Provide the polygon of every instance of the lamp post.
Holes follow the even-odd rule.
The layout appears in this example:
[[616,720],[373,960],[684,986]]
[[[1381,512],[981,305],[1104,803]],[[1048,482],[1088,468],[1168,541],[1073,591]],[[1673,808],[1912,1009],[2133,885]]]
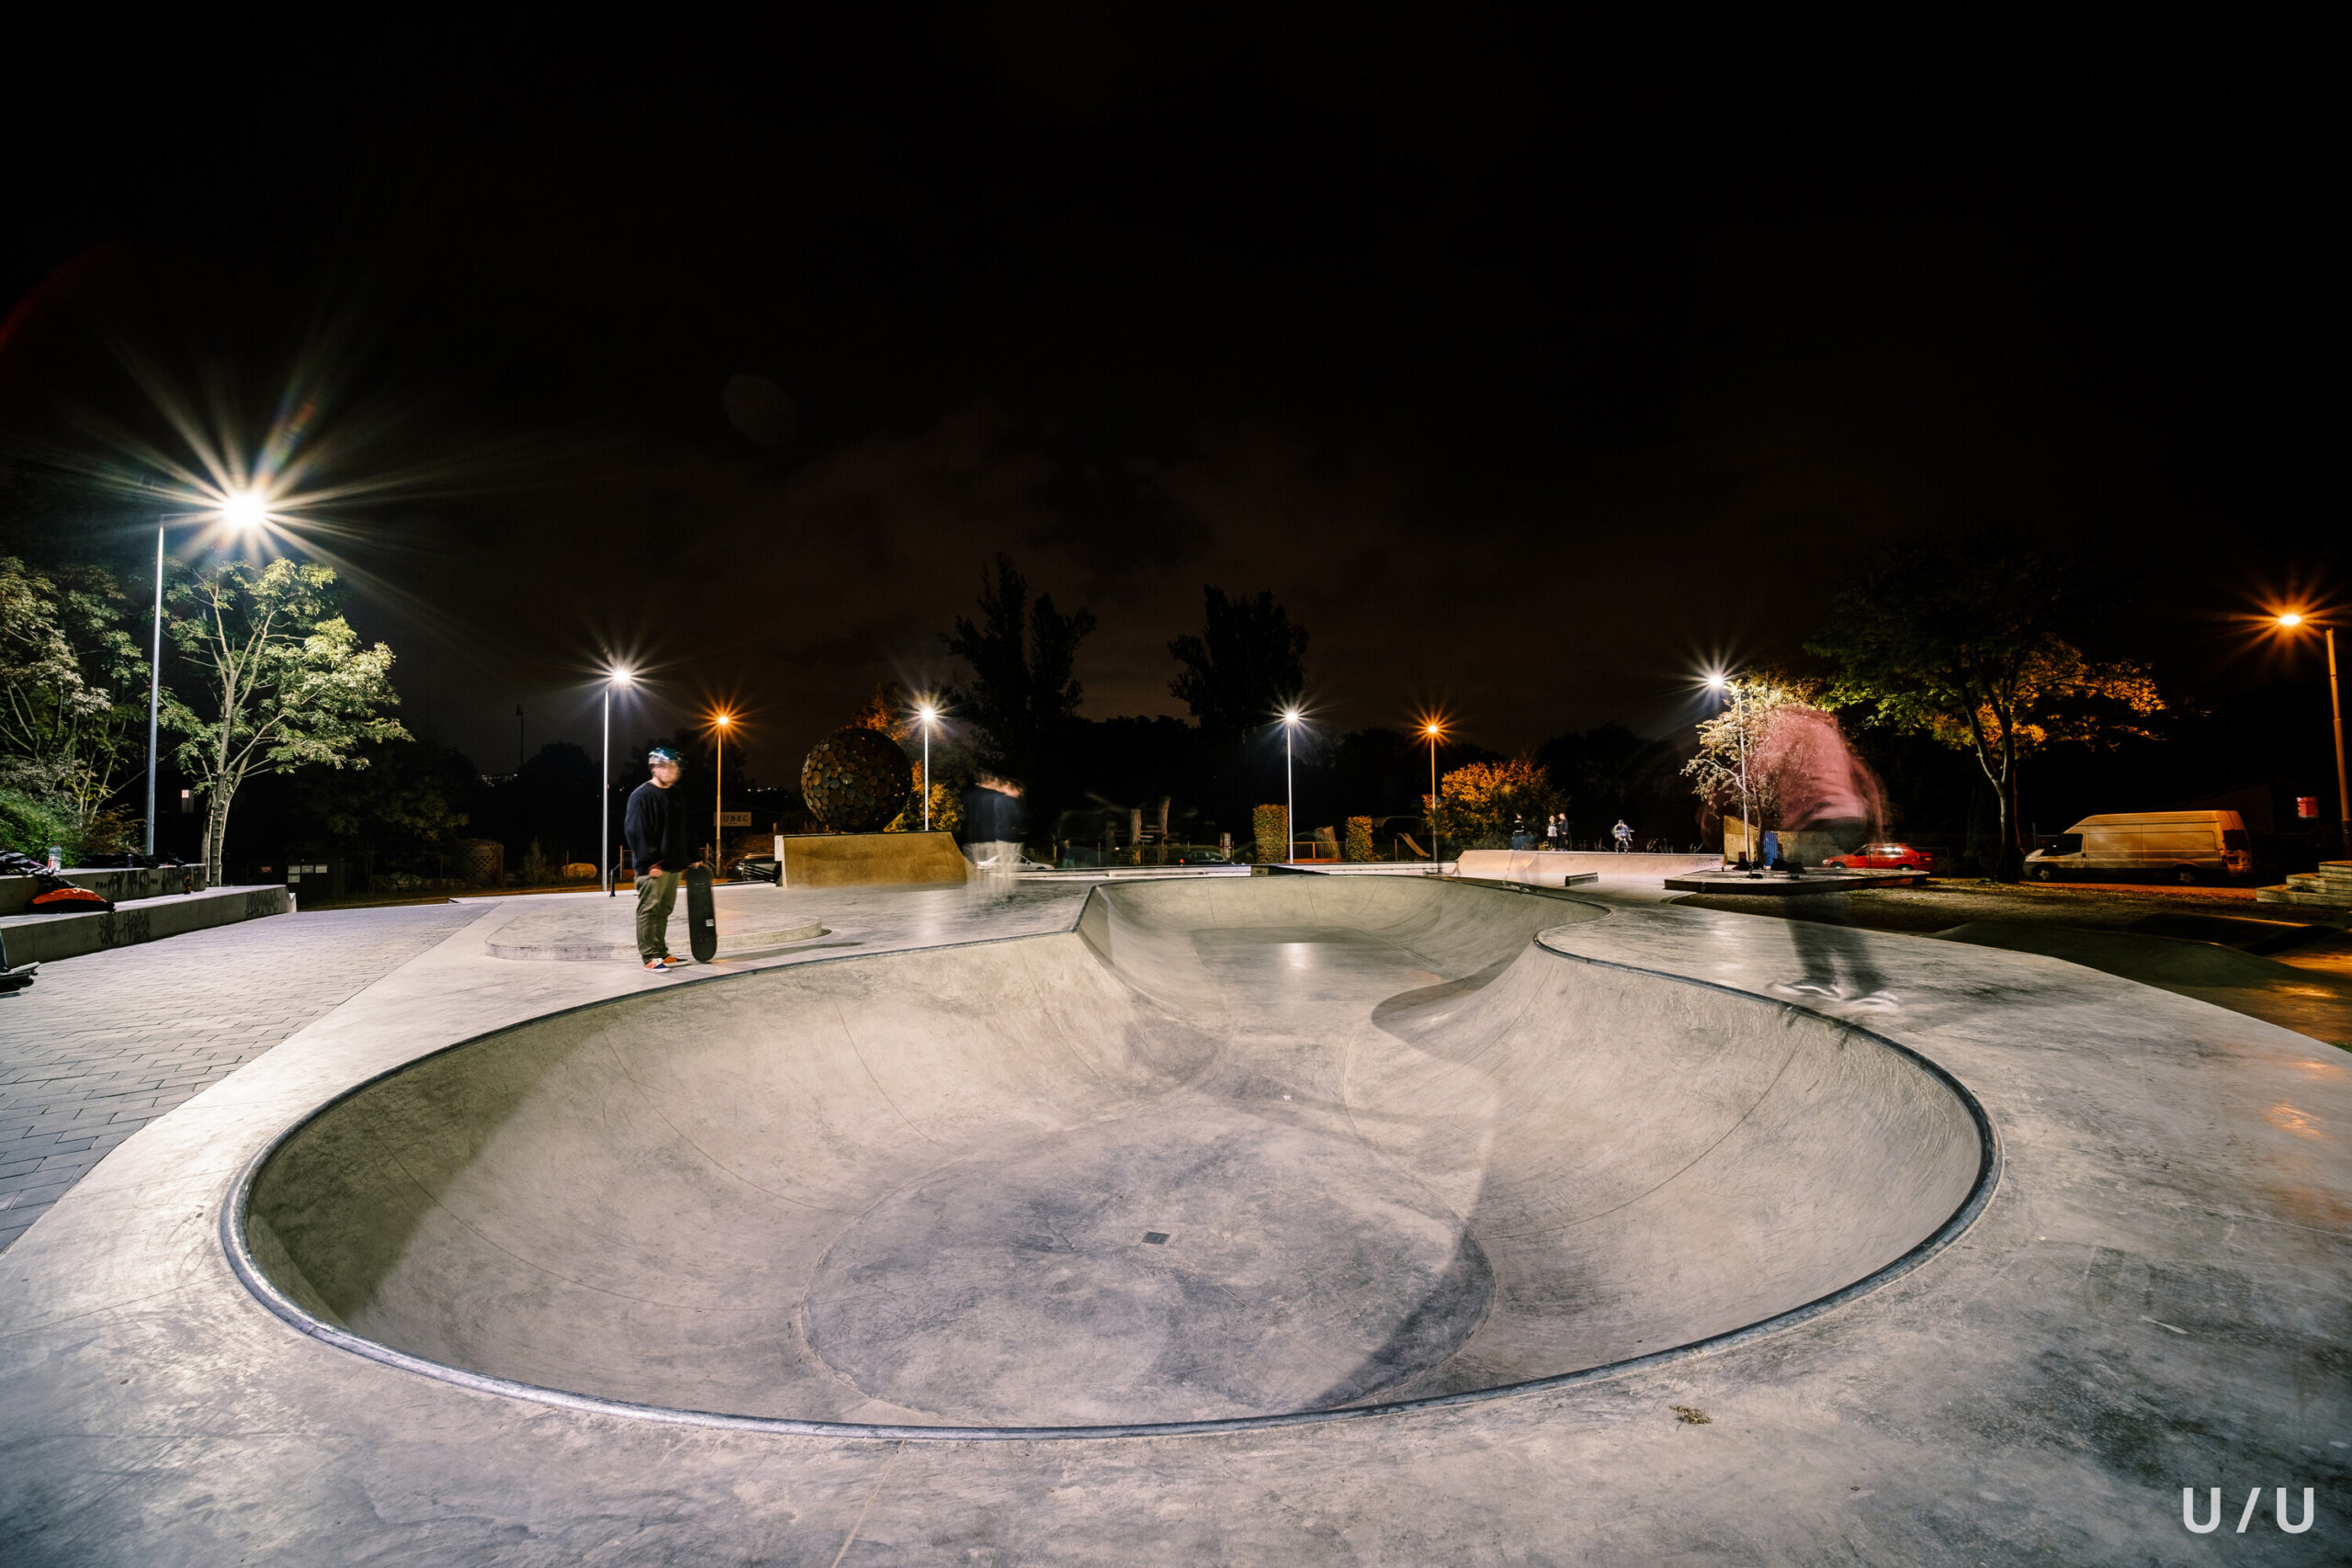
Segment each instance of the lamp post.
[[1744,689],[1738,680],[1718,673],[1707,675],[1706,683],[1711,689],[1726,692],[1734,712],[1739,744],[1739,789],[1742,810],[1744,855],[1752,861],[1757,858],[1754,852],[1760,841],[1750,798],[1747,730],[1744,707]]
[[[154,855],[160,698],[161,644],[163,630],[164,572],[166,522],[158,524],[151,663],[151,698],[148,733],[144,854]],[[267,498],[253,491],[233,491],[223,496],[214,519],[243,533],[258,529],[268,518]]]
[[1299,710],[1294,707],[1283,710],[1281,716],[1285,735],[1285,864],[1295,861],[1295,791],[1293,782],[1293,739],[1295,728],[1302,716]]
[[935,707],[927,704],[918,706],[917,715],[922,734],[922,761],[921,780],[923,832],[931,831],[931,804],[929,765],[932,728],[938,716]]
[[1423,732],[1430,745],[1430,785],[1429,799],[1429,830],[1431,842],[1430,851],[1433,873],[1441,863],[1438,835],[1434,814],[1439,800],[1437,773],[1437,747],[1444,732],[1442,723],[1433,719],[1424,722]]
[[2276,625],[2290,632],[2305,625],[2318,626],[2323,629],[2326,652],[2331,707],[2339,791],[2339,838],[2346,848],[2352,851],[2352,784],[2347,784],[2343,716],[2333,625],[2312,621],[2298,612],[2288,611],[2276,615]]
[[610,817],[610,739],[612,697],[615,687],[628,687],[633,680],[632,672],[625,667],[614,667],[608,671],[604,685],[603,717],[603,764],[600,781],[600,865],[608,898],[616,895],[616,879],[610,852],[611,825]]
[[715,732],[715,793],[713,852],[714,866],[723,861],[723,744],[725,736],[733,721],[733,716],[723,710],[714,715],[712,721]]

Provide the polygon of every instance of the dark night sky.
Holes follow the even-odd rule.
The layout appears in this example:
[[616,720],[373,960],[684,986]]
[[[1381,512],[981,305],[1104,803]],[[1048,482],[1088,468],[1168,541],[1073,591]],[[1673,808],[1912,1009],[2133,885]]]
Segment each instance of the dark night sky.
[[[2341,130],[2315,40],[2207,31],[1928,35],[1608,34],[1573,16],[1454,8],[1385,23],[1359,7],[1187,7],[1182,23],[1132,8],[1005,3],[583,39],[526,28],[257,45],[205,31],[18,49],[3,125],[12,154],[0,276],[0,436],[14,456],[89,449],[86,409],[153,428],[119,360],[134,353],[185,391],[232,384],[256,420],[294,365],[322,373],[334,479],[404,480],[411,492],[344,507],[321,547],[355,570],[362,630],[394,643],[408,718],[494,768],[508,764],[519,701],[532,740],[594,738],[586,671],[606,646],[658,661],[663,684],[628,732],[666,728],[713,694],[750,709],[754,770],[781,776],[879,680],[949,677],[937,639],[1001,548],[1041,588],[1102,616],[1080,662],[1090,716],[1171,711],[1166,640],[1198,623],[1200,584],[1274,591],[1310,630],[1315,702],[1335,725],[1390,724],[1436,702],[1498,748],[1619,717],[1654,734],[1691,716],[1689,673],[1708,657],[1768,655],[1805,634],[1842,577],[1882,539],[1993,521],[2095,545],[2154,587],[2139,632],[2184,681],[2238,678],[2227,615],[2327,561],[2343,517],[2335,247]],[[93,503],[80,525],[135,553],[138,516]]]

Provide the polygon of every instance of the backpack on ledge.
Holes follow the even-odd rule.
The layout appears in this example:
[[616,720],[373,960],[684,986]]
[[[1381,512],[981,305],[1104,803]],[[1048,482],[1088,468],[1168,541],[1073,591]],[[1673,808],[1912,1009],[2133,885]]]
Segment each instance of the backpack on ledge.
[[16,852],[0,851],[0,874],[31,876],[36,886],[26,911],[30,914],[113,912],[114,903],[96,893],[70,883],[48,872],[42,863]]

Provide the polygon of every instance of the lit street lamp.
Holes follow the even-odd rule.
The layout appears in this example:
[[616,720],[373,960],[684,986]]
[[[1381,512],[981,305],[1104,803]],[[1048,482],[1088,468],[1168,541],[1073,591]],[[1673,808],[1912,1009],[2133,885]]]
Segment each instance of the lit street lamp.
[[1295,728],[1303,716],[1298,708],[1293,707],[1284,710],[1281,716],[1285,733],[1285,864],[1295,860],[1295,842],[1294,816],[1295,795],[1292,761],[1293,742]]
[[723,829],[723,744],[725,736],[733,722],[733,716],[722,709],[713,716],[712,722],[715,732],[715,798],[713,863],[714,868],[724,860]]
[[600,783],[600,867],[608,898],[616,895],[616,882],[610,849],[611,828],[610,797],[610,745],[612,696],[615,687],[628,687],[633,681],[633,673],[625,667],[614,667],[608,671],[604,685],[603,719],[603,769]]
[[2310,619],[2299,612],[2289,611],[2278,614],[2274,619],[2279,627],[2290,632],[2307,625],[2320,626],[2324,632],[2328,671],[2331,711],[2339,787],[2339,837],[2347,850],[2352,850],[2352,785],[2347,785],[2343,716],[2333,626]]
[[928,703],[918,706],[917,716],[922,734],[922,763],[921,780],[922,801],[922,831],[931,831],[931,804],[929,765],[932,729],[938,716],[937,709]]
[[1429,827],[1432,871],[1440,865],[1439,841],[1434,815],[1439,801],[1437,769],[1437,756],[1438,743],[1444,734],[1442,720],[1430,719],[1424,722],[1423,733],[1430,745],[1430,785],[1429,799]]
[[[151,700],[148,735],[144,853],[152,857],[155,852],[155,833],[165,529],[171,525],[167,522],[158,524],[151,668]],[[244,533],[258,530],[268,519],[267,498],[252,490],[227,492],[210,520]]]
[[1704,680],[1709,689],[1726,693],[1735,712],[1739,741],[1739,784],[1743,826],[1743,854],[1752,864],[1758,859],[1758,847],[1760,842],[1750,795],[1747,750],[1747,733],[1743,704],[1744,689],[1739,682],[1720,672],[1710,672]]

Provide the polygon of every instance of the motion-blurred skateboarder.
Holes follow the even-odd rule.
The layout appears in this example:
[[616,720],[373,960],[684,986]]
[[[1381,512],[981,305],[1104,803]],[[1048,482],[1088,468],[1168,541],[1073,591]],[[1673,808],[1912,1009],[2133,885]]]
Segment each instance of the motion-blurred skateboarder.
[[682,873],[691,864],[700,866],[687,845],[685,814],[680,799],[670,792],[681,774],[682,758],[669,747],[654,747],[648,756],[652,779],[631,793],[627,807],[624,834],[635,865],[638,899],[636,928],[639,954],[646,970],[661,973],[685,966],[686,961],[669,954],[665,938]]
[[985,896],[1004,897],[1012,895],[1027,819],[1021,785],[992,772],[982,772],[961,797],[965,836],[978,876],[975,882]]
[[1620,852],[1629,852],[1634,834],[1630,826],[1622,818],[1615,825],[1611,831],[1615,841],[1615,850]]

